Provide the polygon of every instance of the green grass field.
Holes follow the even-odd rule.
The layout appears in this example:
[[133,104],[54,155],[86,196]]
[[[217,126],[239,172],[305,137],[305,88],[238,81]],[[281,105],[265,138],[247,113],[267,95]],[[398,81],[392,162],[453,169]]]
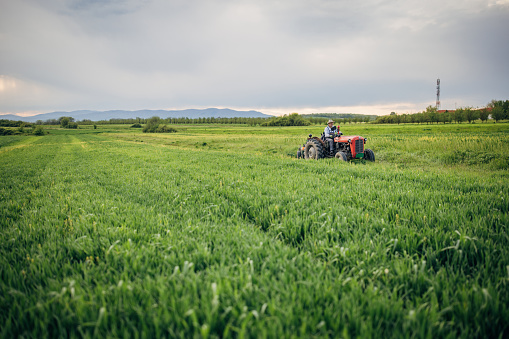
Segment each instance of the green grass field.
[[125,126],[86,126],[77,130],[50,129],[46,136],[0,136],[0,325],[1,338],[30,337],[171,337],[200,338],[239,337],[436,338],[500,338],[509,337],[509,124],[471,124],[381,126],[365,124],[342,126],[345,135],[365,135],[378,160],[374,163],[361,162],[341,163],[333,159],[306,161],[294,158],[298,145],[304,142],[308,133],[319,135],[324,126],[274,128],[220,125],[179,125],[177,134],[145,134]]

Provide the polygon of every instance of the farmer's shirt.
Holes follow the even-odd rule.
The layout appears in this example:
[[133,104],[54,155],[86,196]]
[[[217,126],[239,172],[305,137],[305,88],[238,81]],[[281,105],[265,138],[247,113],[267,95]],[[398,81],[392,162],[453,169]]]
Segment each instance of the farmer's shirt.
[[332,137],[331,134],[333,134],[333,129],[327,125],[324,130],[325,137],[328,138]]

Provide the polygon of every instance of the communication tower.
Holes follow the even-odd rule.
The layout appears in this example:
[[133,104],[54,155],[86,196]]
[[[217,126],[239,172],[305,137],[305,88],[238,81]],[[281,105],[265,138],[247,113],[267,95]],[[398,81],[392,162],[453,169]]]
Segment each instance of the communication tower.
[[437,88],[436,97],[436,106],[437,112],[440,108],[440,80],[438,77],[437,82],[436,90]]

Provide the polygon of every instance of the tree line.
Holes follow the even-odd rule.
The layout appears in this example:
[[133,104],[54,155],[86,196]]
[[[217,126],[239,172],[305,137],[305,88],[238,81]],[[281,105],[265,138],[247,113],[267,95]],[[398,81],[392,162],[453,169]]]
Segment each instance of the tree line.
[[[244,117],[220,118],[211,117],[203,118],[190,118],[184,117],[163,119],[158,117],[160,123],[172,125],[185,124],[243,124],[253,126],[295,126],[318,125],[325,125],[329,119],[329,117],[305,115],[301,115],[297,113],[291,113],[291,114],[278,117],[258,117],[254,118]],[[107,120],[93,121],[88,119],[84,119],[80,121],[76,121],[71,117],[61,117],[57,119],[37,120],[35,125],[60,125],[65,128],[75,128],[79,125],[98,125],[121,124],[134,124],[147,125],[152,118],[126,118],[124,119],[114,118]],[[335,122],[340,124],[370,122],[370,116],[358,115],[354,117],[334,118]]]
[[[175,118],[169,118],[163,119],[158,117],[164,124],[236,124],[259,125],[266,121],[268,118],[264,118],[260,117],[256,118],[243,117],[221,118],[212,117],[194,118],[183,117]],[[121,124],[147,124],[154,117],[148,118],[143,118],[138,117],[134,118],[123,118],[125,119],[114,118],[107,120],[94,121],[87,119],[85,119],[78,121],[79,125],[98,125]],[[35,124],[42,125],[60,125],[62,117],[58,119],[38,120]],[[71,121],[75,122],[71,117]]]
[[482,122],[486,122],[490,117],[497,122],[504,120],[509,119],[509,100],[492,100],[486,107],[479,109],[475,109],[471,107],[464,107],[449,111],[439,111],[433,106],[428,106],[425,111],[411,114],[397,114],[393,111],[390,115],[380,116],[372,123],[379,124],[423,123],[430,124],[437,123],[459,123],[466,122],[470,123],[480,119]]
[[[0,136],[13,135],[24,135],[31,134],[40,136],[45,134],[44,130],[42,126],[37,126],[33,124],[29,124],[21,121],[20,120],[21,124],[12,124],[6,123],[3,119],[0,122]],[[18,127],[16,128],[2,128],[4,127]]]
[[[449,111],[437,111],[436,107],[429,106],[422,112],[411,114],[397,114],[393,111],[390,115],[378,116],[375,121],[371,121],[372,116],[357,114],[344,114],[330,113],[301,115],[297,113],[276,117],[243,117],[221,118],[212,117],[194,118],[183,117],[162,119],[157,116],[158,122],[157,126],[185,124],[243,124],[253,126],[292,126],[325,125],[329,119],[333,119],[337,124],[366,123],[370,122],[377,124],[426,123],[460,123],[465,121],[472,122],[479,119],[483,122],[487,121],[490,117],[497,122],[501,120],[509,119],[509,100],[492,100],[485,108],[477,109],[465,107]],[[94,121],[87,119],[76,121],[71,117],[61,117],[57,119],[37,120],[35,125],[59,125],[64,128],[78,128],[78,125],[94,125],[95,129],[97,125],[120,124],[132,124],[146,125],[155,117],[147,118],[127,118],[123,119],[115,118],[107,120]],[[31,126],[31,124],[21,121],[13,121],[4,119],[0,121],[0,126],[9,127]]]
[[0,127],[31,127],[32,125],[32,124],[22,121],[16,121],[4,119],[0,119]]

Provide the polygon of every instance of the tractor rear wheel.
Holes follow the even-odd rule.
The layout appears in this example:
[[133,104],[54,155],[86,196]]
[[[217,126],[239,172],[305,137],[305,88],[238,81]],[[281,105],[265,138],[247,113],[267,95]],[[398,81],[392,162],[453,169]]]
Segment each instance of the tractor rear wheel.
[[317,160],[324,157],[323,150],[323,148],[319,141],[314,139],[310,139],[306,144],[304,150],[304,155],[305,159],[313,159]]
[[364,159],[368,161],[374,162],[375,160],[375,156],[374,152],[370,149],[365,149],[364,152]]
[[347,157],[345,153],[341,151],[340,151],[335,154],[335,158],[341,161],[347,161]]

